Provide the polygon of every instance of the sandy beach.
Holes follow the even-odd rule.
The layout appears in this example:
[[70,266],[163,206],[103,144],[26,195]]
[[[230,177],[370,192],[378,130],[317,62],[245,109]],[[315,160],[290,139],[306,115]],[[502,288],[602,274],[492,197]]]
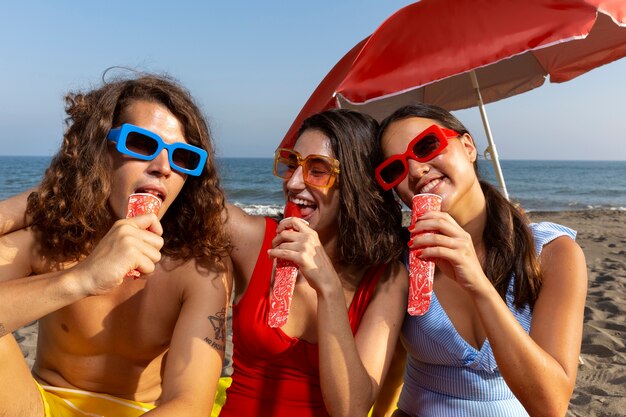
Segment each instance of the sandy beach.
[[[533,221],[550,221],[562,224],[578,231],[577,240],[586,255],[589,279],[581,357],[583,362],[580,366],[576,386],[567,416],[588,417],[623,417],[626,413],[626,211],[604,210],[557,212],[533,212],[529,214]],[[28,364],[32,366],[36,353],[37,325],[34,323],[16,332]]]
[[606,211],[595,210],[574,212],[533,212],[529,215],[533,221],[550,221],[563,224],[578,231],[577,240],[586,255],[589,283],[587,296],[581,354],[583,362],[579,367],[576,387],[571,400],[567,416],[588,417],[622,417],[626,415],[626,223],[626,211]]

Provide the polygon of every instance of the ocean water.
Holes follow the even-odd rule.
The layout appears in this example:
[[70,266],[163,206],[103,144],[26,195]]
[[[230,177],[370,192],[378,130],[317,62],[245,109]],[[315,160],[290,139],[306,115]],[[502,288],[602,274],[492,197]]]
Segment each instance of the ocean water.
[[[626,210],[626,161],[536,161],[506,160],[501,162],[504,177],[511,199],[519,202],[526,211],[590,210],[604,208]],[[272,159],[264,158],[219,158],[217,162],[221,175],[221,183],[225,190],[229,201],[240,206],[250,213],[275,215],[280,212],[284,203],[281,180],[272,175]],[[50,161],[50,157],[0,156],[0,200],[37,185]],[[495,184],[495,176],[490,162],[479,161],[481,175],[487,180]]]

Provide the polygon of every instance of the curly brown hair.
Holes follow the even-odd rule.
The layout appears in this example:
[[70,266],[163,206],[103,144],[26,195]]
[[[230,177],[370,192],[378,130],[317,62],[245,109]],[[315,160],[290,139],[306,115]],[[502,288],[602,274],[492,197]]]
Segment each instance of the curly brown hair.
[[382,153],[377,143],[378,124],[372,117],[356,111],[344,109],[332,109],[314,115],[305,120],[299,130],[298,137],[307,129],[314,129],[324,134],[329,139],[334,155],[340,161],[339,188],[341,195],[338,217],[338,239],[337,248],[340,262],[349,265],[371,266],[389,262],[400,257],[404,246],[402,236],[402,217],[400,204],[396,202],[392,192],[382,190],[375,180],[374,171],[375,167],[382,162]]
[[220,216],[224,208],[225,197],[221,187],[214,159],[214,151],[209,128],[201,112],[188,91],[168,76],[149,74],[140,74],[132,79],[116,79],[105,83],[100,87],[87,92],[71,92],[66,95],[66,129],[60,150],[53,158],[37,191],[28,196],[27,214],[31,216],[34,230],[38,235],[44,257],[54,262],[78,260],[91,252],[94,247],[116,220],[108,205],[111,187],[110,176],[112,165],[107,146],[107,134],[112,127],[120,124],[119,118],[125,108],[135,101],[142,100],[162,104],[181,122],[186,141],[208,152],[207,162],[200,176],[188,176],[180,193],[162,219],[164,243],[161,253],[174,259],[187,260],[194,258],[208,262],[220,262],[227,248],[227,239]]
[[[518,309],[528,304],[532,308],[539,294],[542,278],[539,261],[534,249],[534,239],[529,226],[529,220],[523,211],[505,198],[494,186],[480,178],[477,160],[474,164],[474,170],[479,181],[486,201],[486,214],[487,222],[483,235],[483,240],[486,247],[486,256],[483,266],[484,271],[502,298],[506,300],[506,293],[511,280],[515,276],[514,287],[514,304]],[[392,114],[382,121],[379,133],[379,143],[390,124],[396,121],[414,117],[425,118],[435,120],[444,127],[456,131],[459,135],[470,134],[465,126],[454,116],[446,110],[438,106],[421,103],[416,103],[399,108]]]

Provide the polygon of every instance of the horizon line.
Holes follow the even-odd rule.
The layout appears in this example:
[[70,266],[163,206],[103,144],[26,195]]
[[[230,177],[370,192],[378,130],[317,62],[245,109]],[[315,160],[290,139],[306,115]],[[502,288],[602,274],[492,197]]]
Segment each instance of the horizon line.
[[[527,158],[510,158],[502,159],[501,157],[500,161],[544,161],[548,162],[552,161],[563,162],[626,162],[624,159],[564,159],[542,158],[535,159]],[[218,159],[273,159],[273,156],[217,156],[216,154],[215,158]],[[0,157],[9,157],[22,158],[27,157],[40,158],[51,158],[55,155],[6,155],[0,154]],[[487,162],[491,162],[491,161],[481,157],[479,161]]]

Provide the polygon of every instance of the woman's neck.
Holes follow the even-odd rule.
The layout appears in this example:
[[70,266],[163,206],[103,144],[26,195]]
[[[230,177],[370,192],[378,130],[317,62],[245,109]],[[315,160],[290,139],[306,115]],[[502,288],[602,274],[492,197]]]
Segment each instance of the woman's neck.
[[486,200],[479,183],[477,181],[471,192],[467,194],[463,200],[458,202],[453,209],[449,211],[450,214],[465,231],[469,233],[476,248],[482,247],[482,238],[486,224],[487,219],[486,208]]

